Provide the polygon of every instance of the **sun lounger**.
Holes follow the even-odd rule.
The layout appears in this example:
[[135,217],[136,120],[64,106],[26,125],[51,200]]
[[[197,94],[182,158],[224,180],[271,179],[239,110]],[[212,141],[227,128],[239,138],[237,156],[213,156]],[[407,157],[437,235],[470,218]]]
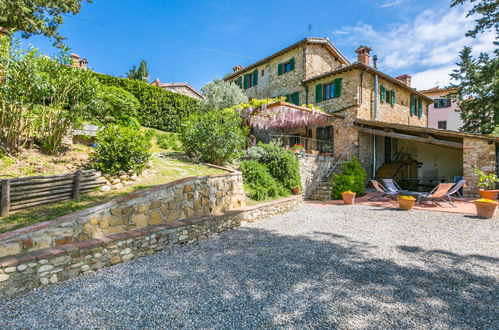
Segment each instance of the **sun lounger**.
[[383,182],[388,191],[397,193],[401,191],[403,191],[402,190],[398,184],[392,179],[382,179]]
[[369,200],[373,200],[376,198],[385,198],[387,197],[395,200],[398,195],[398,192],[394,192],[390,191],[386,188],[381,185],[377,180],[371,180],[371,182],[376,191],[382,194],[381,197],[377,196],[374,196],[369,199]]
[[448,193],[454,185],[454,183],[441,183],[438,185],[431,191],[425,195],[421,196],[420,202],[427,201],[429,201],[439,206],[443,206],[438,203],[441,202],[447,202],[454,206],[454,205],[447,195]]

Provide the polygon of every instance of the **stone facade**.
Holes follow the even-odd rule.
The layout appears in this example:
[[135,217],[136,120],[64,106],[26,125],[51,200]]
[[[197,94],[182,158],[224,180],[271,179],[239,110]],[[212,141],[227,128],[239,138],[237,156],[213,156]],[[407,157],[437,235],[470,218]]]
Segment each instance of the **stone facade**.
[[65,244],[58,247],[44,249],[14,256],[0,258],[0,298],[11,297],[34,288],[63,281],[84,274],[90,273],[96,270],[157,252],[169,247],[195,242],[217,233],[232,229],[253,221],[294,210],[302,201],[299,195],[270,202],[225,212],[218,215],[204,216],[170,222],[164,224],[146,227],[81,242]]
[[465,196],[470,197],[478,196],[478,177],[475,173],[475,168],[478,168],[487,173],[497,173],[497,162],[496,147],[495,143],[490,143],[489,141],[481,139],[468,137],[463,137],[463,172],[464,178],[467,182],[467,186],[464,190]]
[[101,238],[108,235],[120,233],[153,225],[166,224],[195,216],[209,215],[245,206],[245,197],[241,172],[227,174],[220,174],[202,177],[191,177],[161,185],[145,191],[131,194],[109,202],[49,221],[14,231],[0,234],[0,257],[39,250],[77,242]]
[[299,163],[301,180],[302,186],[302,194],[305,199],[309,199],[316,189],[318,184],[328,171],[332,167],[334,163],[334,159],[330,157],[325,157],[306,154],[298,155],[298,159]]

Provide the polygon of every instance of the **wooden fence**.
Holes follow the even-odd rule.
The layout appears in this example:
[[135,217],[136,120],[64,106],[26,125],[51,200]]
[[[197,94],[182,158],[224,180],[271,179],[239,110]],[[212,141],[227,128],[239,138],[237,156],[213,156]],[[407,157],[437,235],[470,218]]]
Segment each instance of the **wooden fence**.
[[80,170],[76,172],[59,175],[47,176],[38,176],[8,179],[1,180],[0,199],[0,216],[4,216],[10,211],[19,210],[44,204],[79,198],[81,193],[88,192],[105,184],[105,179],[95,170]]

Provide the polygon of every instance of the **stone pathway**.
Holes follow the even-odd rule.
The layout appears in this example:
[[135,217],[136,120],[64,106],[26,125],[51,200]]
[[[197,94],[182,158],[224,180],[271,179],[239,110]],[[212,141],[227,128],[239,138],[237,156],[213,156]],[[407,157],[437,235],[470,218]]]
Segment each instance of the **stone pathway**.
[[305,205],[298,211],[248,225],[242,228],[214,236],[198,243],[174,248],[140,259],[111,267],[100,272],[36,290],[14,299],[0,300],[0,323],[3,329],[28,328],[272,328],[284,327],[303,328],[499,328],[499,310],[499,248],[498,243],[499,221],[483,220],[467,215],[420,211],[406,212],[369,206],[321,206]]

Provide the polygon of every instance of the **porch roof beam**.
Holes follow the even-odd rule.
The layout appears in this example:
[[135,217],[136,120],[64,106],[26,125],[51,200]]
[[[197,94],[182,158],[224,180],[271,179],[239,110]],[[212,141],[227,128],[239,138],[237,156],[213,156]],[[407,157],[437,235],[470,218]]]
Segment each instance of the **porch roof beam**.
[[428,138],[410,135],[392,132],[388,132],[381,130],[374,129],[365,127],[359,127],[359,131],[364,133],[377,135],[395,138],[408,140],[431,144],[448,147],[458,149],[463,149],[463,144],[458,142],[448,141],[438,139],[434,138]]

